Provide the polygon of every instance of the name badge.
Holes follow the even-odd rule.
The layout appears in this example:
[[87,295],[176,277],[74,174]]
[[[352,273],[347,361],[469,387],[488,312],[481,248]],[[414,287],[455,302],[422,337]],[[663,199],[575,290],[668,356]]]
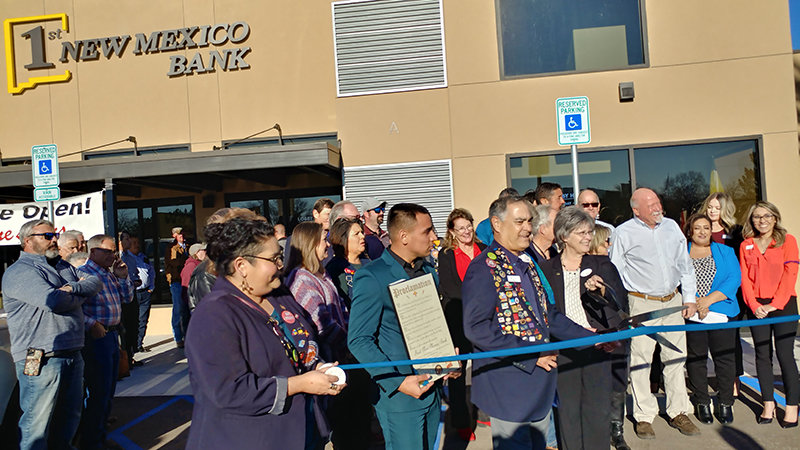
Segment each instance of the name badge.
[[751,245],[747,245],[745,246],[745,250],[751,250],[755,247],[752,244]]
[[509,275],[508,274],[507,279],[509,282],[520,283],[521,281],[521,280],[520,276],[516,275]]

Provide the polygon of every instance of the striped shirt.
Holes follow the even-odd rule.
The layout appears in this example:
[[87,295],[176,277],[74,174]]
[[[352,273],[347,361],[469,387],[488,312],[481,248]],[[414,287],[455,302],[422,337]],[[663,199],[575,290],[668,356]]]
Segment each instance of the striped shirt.
[[133,298],[134,287],[129,278],[120,279],[107,269],[101,267],[90,259],[82,266],[78,270],[80,276],[96,276],[103,282],[103,288],[97,295],[87,298],[83,304],[84,322],[87,331],[96,321],[107,327],[119,325],[121,316],[121,304],[131,302]]

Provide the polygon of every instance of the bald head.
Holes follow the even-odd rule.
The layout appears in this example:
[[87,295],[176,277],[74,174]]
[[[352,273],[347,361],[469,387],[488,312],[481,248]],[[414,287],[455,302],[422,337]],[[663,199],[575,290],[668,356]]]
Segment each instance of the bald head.
[[578,197],[577,205],[585,211],[594,219],[598,218],[599,216],[601,206],[599,198],[597,194],[593,190],[589,189],[584,189],[586,190],[581,191]]
[[663,210],[658,195],[650,189],[646,188],[640,188],[633,192],[630,202],[634,215],[651,228],[654,228],[663,218]]

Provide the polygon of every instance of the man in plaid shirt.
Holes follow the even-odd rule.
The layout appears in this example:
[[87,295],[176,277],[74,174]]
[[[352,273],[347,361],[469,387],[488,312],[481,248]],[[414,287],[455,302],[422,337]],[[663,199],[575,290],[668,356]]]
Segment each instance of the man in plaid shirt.
[[121,317],[121,304],[131,302],[133,298],[134,286],[128,275],[128,268],[116,252],[116,244],[113,237],[105,235],[96,235],[89,240],[87,245],[90,256],[85,265],[81,266],[78,271],[81,276],[96,276],[102,281],[103,287],[98,294],[86,300],[83,305],[85,331],[86,335],[83,356],[85,362],[84,379],[86,390],[85,408],[80,425],[80,447],[89,449],[104,448],[106,434],[105,425],[109,414],[118,376],[119,358],[118,330]]

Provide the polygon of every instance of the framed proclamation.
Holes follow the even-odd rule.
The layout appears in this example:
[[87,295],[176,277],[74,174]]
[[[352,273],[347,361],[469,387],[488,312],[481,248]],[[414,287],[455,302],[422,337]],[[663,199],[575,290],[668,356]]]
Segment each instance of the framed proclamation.
[[[455,356],[455,350],[443,312],[434,280],[430,273],[416,278],[396,282],[389,285],[390,294],[392,298],[409,355],[411,359],[416,359],[449,356]],[[458,361],[436,363],[417,364],[413,366],[417,373],[432,375],[428,382],[432,382],[441,378],[449,373],[461,369]]]

